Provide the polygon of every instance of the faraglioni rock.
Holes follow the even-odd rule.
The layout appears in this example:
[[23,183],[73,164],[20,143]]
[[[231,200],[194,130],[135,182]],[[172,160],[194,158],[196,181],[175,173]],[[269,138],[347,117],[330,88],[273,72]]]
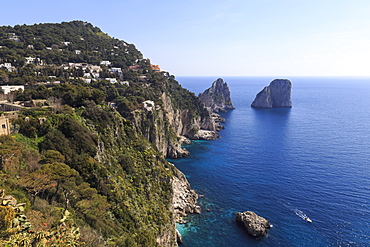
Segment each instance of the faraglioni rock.
[[267,234],[267,231],[271,226],[268,220],[262,217],[251,211],[246,211],[244,212],[238,212],[236,215],[236,220],[239,221],[243,222],[249,234],[250,234],[255,237],[258,237],[263,236]]
[[229,109],[235,109],[235,108],[232,103],[229,88],[226,82],[222,81],[224,80],[220,78],[213,82],[212,87],[209,88],[202,93],[199,94],[199,99],[203,102],[205,106],[213,112],[224,112]]
[[257,94],[255,99],[251,105],[254,108],[288,108],[292,107],[291,92],[292,84],[289,80],[285,79],[274,79],[270,84],[270,85],[265,87],[262,91]]

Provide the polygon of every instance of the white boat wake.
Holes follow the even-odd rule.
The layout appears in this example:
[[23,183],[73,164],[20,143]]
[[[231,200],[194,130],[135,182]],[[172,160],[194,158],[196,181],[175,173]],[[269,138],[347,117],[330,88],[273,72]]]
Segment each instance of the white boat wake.
[[298,216],[304,220],[310,223],[313,221],[305,214],[300,210],[296,209],[294,209],[294,211],[296,214]]

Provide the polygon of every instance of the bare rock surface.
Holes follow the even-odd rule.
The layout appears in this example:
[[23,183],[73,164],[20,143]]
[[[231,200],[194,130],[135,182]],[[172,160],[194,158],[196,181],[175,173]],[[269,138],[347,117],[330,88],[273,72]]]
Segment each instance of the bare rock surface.
[[226,82],[223,81],[223,79],[219,78],[217,80],[213,82],[212,86],[199,95],[200,100],[204,103],[205,107],[206,107],[212,112],[225,112],[229,109],[235,109],[231,100],[230,91],[228,86]]
[[236,215],[236,220],[239,221],[243,222],[247,230],[252,236],[257,237],[263,236],[267,234],[267,231],[271,226],[268,220],[262,217],[251,211],[247,211],[243,212],[238,212]]
[[185,176],[181,171],[175,169],[176,173],[172,180],[173,196],[173,210],[174,220],[179,223],[183,223],[183,217],[191,213],[201,213],[201,208],[197,204],[198,195],[195,191],[190,188],[190,185]]

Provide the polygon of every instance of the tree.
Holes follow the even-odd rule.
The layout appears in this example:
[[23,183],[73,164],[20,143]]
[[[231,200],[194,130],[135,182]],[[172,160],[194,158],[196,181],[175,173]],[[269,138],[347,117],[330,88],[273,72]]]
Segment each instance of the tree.
[[54,150],[47,150],[40,161],[41,164],[53,163],[56,162],[63,163],[65,161],[65,157],[58,151]]
[[9,77],[5,71],[0,70],[0,83],[4,83],[4,84],[9,82]]
[[34,204],[36,199],[36,196],[40,193],[48,189],[55,187],[57,184],[56,182],[50,179],[50,172],[45,172],[38,170],[29,174],[25,177],[21,179],[20,184],[23,188],[25,188],[28,193],[33,197],[33,200],[32,204]]

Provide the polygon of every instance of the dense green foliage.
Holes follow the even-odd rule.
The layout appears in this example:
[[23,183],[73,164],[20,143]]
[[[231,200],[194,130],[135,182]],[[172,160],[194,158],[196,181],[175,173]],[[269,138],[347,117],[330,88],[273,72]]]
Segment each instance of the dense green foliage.
[[[114,67],[122,67],[126,68],[135,63],[136,60],[142,58],[142,54],[133,45],[117,39],[114,39],[105,34],[98,28],[88,23],[80,21],[75,21],[71,22],[64,22],[60,24],[37,24],[29,26],[27,25],[17,25],[13,27],[7,26],[0,27],[0,52],[1,62],[7,62],[14,63],[17,67],[25,64],[25,57],[37,57],[44,61],[49,65],[61,65],[64,63],[86,63],[98,65],[105,60],[111,61]],[[82,52],[76,55],[76,50]],[[27,69],[23,72],[27,75]]]
[[[28,110],[17,120],[16,125],[21,126],[15,139],[7,136],[0,136],[2,164],[2,168],[0,187],[30,202],[34,211],[48,211],[49,205],[68,209],[76,216],[76,221],[81,227],[85,225],[97,230],[106,237],[111,237],[113,242],[131,241],[137,243],[141,246],[156,246],[155,239],[171,219],[169,208],[171,192],[170,179],[172,175],[171,166],[161,157],[157,153],[148,142],[136,134],[130,122],[123,119],[111,109],[98,106],[92,102],[77,114],[69,109],[56,113],[52,110]],[[39,116],[48,117],[46,122],[31,127],[28,123],[32,122],[36,123]],[[28,139],[39,140],[37,150],[31,150]],[[104,146],[104,152],[96,149],[100,145]],[[44,132],[43,125],[48,125],[49,131]],[[100,162],[95,158],[100,155]],[[45,213],[44,217],[50,217]]]
[[[133,45],[110,37],[89,23],[76,21],[58,24],[19,25],[14,27],[0,27],[0,84],[24,84],[26,90],[13,92],[7,95],[0,95],[10,101],[26,102],[40,100],[32,107],[25,107],[12,122],[14,129],[12,136],[0,136],[0,187],[28,206],[25,213],[32,224],[33,229],[27,241],[38,234],[51,233],[60,222],[61,211],[70,212],[69,217],[81,230],[81,237],[71,239],[90,246],[157,246],[156,238],[171,228],[172,217],[170,209],[172,190],[170,181],[175,168],[164,159],[149,138],[144,138],[140,130],[132,121],[134,112],[145,112],[143,102],[150,100],[161,108],[163,93],[171,98],[174,109],[186,110],[193,116],[207,117],[208,113],[194,94],[181,87],[174,77],[166,72],[156,72],[152,70],[148,59],[142,59],[142,55]],[[91,73],[87,66],[100,66],[99,77],[88,83],[83,82],[84,74]],[[163,127],[167,138],[176,138],[167,118],[156,120],[164,122]],[[17,241],[23,237],[14,233],[3,241]],[[85,67],[66,66],[70,63],[85,63]],[[141,127],[147,129],[154,124],[143,121]],[[105,78],[116,78],[119,83],[111,83]],[[119,68],[123,72],[111,72],[113,67]],[[12,69],[4,67],[11,62]],[[30,63],[26,58],[36,58]],[[112,64],[100,64],[107,60]],[[45,81],[59,81],[54,84]],[[152,117],[156,112],[147,114]],[[133,64],[138,67],[130,69]]]

